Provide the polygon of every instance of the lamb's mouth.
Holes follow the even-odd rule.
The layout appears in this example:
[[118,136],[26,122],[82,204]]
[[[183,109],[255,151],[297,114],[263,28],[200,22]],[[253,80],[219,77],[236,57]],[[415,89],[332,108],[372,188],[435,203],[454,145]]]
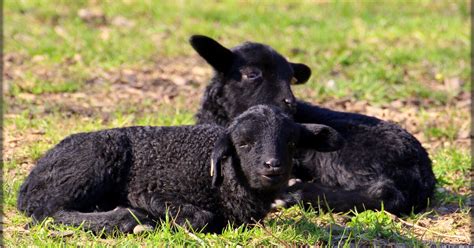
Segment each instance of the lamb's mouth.
[[271,173],[267,174],[263,174],[261,175],[263,179],[270,182],[275,183],[282,181],[285,177],[285,174],[281,173]]

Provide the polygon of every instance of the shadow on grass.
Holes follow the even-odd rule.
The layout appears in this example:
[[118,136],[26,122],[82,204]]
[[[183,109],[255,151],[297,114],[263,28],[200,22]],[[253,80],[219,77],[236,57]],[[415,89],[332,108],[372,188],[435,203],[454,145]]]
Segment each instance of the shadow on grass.
[[469,199],[469,194],[463,194],[457,193],[444,187],[439,187],[434,195],[434,200],[433,205],[429,208],[435,211],[439,215],[447,215],[455,213],[461,211],[459,210],[470,208],[466,204]]

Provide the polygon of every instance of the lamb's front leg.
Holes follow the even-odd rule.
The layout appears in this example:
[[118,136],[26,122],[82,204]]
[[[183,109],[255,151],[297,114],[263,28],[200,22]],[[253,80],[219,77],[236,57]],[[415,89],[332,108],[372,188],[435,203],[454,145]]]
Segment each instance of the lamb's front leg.
[[306,204],[310,204],[314,207],[328,207],[337,212],[346,212],[355,208],[359,210],[374,209],[381,209],[382,202],[385,210],[398,214],[405,209],[410,209],[409,206],[403,205],[406,201],[402,193],[388,180],[374,180],[371,185],[364,188],[357,188],[353,190],[346,190],[339,188],[332,188],[313,182],[298,182],[286,189],[275,202],[274,206],[288,207],[296,204],[302,202]]
[[226,223],[221,216],[219,216],[212,212],[201,208],[201,207],[188,203],[186,201],[178,199],[166,199],[156,195],[151,198],[148,206],[139,206],[144,208],[153,215],[164,220],[168,216],[173,223],[184,227],[193,229],[194,231],[215,232],[220,232],[222,228],[226,225]]
[[170,206],[168,212],[169,215],[173,218],[175,223],[181,226],[186,227],[191,227],[194,231],[198,231],[215,232],[217,221],[216,223],[216,218],[215,214],[211,212],[190,204],[183,204],[178,206]]
[[154,227],[155,223],[148,217],[146,212],[142,210],[122,207],[117,207],[116,209],[103,212],[97,212],[83,213],[81,212],[64,210],[56,212],[53,216],[54,222],[74,226],[83,226],[85,230],[90,230],[97,234],[103,232],[106,234],[110,234],[116,231],[127,233],[132,233],[139,224]]

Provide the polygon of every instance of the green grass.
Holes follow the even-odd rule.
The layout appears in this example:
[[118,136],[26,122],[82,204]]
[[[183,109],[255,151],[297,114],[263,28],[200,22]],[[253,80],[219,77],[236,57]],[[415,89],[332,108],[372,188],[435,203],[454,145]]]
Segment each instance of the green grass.
[[[171,220],[165,220],[153,231],[138,235],[116,233],[111,236],[100,238],[89,232],[85,232],[78,228],[52,224],[52,220],[48,219],[39,225],[33,226],[30,230],[31,235],[25,235],[19,231],[13,233],[11,241],[19,245],[27,244],[55,246],[66,244],[75,246],[85,244],[98,246],[109,245],[129,247],[153,246],[159,244],[173,244],[173,246],[193,245],[216,246],[240,245],[255,246],[282,246],[312,244],[333,244],[346,245],[351,243],[358,244],[376,244],[382,240],[386,242],[402,242],[412,245],[421,245],[418,240],[408,238],[402,235],[400,224],[396,223],[391,217],[384,212],[365,211],[349,219],[346,227],[342,227],[335,223],[333,213],[304,212],[298,206],[280,211],[279,218],[266,221],[254,227],[227,227],[222,234],[207,234],[189,231],[180,227],[176,229],[172,227]],[[25,222],[25,218],[20,217],[17,222]]]
[[466,175],[469,175],[472,163],[469,151],[459,151],[454,148],[449,148],[435,154],[433,159],[435,176],[437,176],[438,184],[448,190],[442,190],[441,192],[437,192],[437,198],[443,203],[458,203],[461,207],[468,202],[468,198],[464,191],[470,187],[470,178]]
[[[41,65],[66,67],[74,71],[72,76],[78,85],[87,77],[87,72],[97,67],[112,68],[122,65],[130,66],[156,60],[162,56],[195,55],[187,41],[190,35],[196,33],[206,34],[219,39],[224,45],[233,46],[247,39],[268,43],[293,60],[307,63],[314,71],[308,88],[314,89],[320,99],[333,98],[344,96],[368,100],[374,103],[385,103],[396,99],[417,98],[434,99],[441,104],[451,100],[455,92],[434,90],[427,86],[436,84],[436,75],[446,78],[458,77],[464,82],[463,87],[467,91],[469,78],[469,17],[467,0],[454,3],[422,1],[418,3],[397,4],[397,2],[353,4],[341,1],[331,4],[294,3],[290,1],[286,3],[246,4],[233,1],[223,1],[204,4],[199,1],[189,1],[178,3],[171,1],[131,1],[127,4],[114,1],[103,1],[93,6],[88,6],[87,1],[58,1],[52,4],[42,1],[7,1],[5,8],[6,52],[17,52],[29,57],[42,56]],[[100,8],[109,22],[118,16],[128,18],[134,25],[129,27],[111,25],[99,26],[82,21],[78,15],[79,8]],[[35,93],[78,90],[64,82],[59,87],[46,84],[23,90]],[[79,63],[65,66],[65,61],[79,55],[81,59]],[[323,84],[332,78],[336,82],[335,87],[327,87]]]
[[[376,106],[389,106],[393,100],[417,100],[430,102],[421,106],[415,120],[420,122],[422,136],[430,143],[448,143],[430,151],[435,173],[439,183],[431,211],[405,217],[406,221],[420,222],[445,218],[456,218],[458,228],[468,226],[470,210],[466,203],[470,194],[468,177],[472,158],[466,146],[457,146],[458,133],[468,113],[455,113],[458,92],[470,92],[469,1],[423,1],[399,3],[394,1],[353,3],[339,0],[328,4],[315,4],[310,1],[285,1],[258,3],[231,1],[96,1],[31,1],[5,1],[5,49],[7,64],[6,88],[5,149],[3,197],[6,222],[4,230],[6,247],[53,246],[141,247],[146,246],[249,246],[336,245],[340,246],[403,243],[409,246],[420,246],[428,244],[420,238],[427,236],[405,227],[402,223],[385,212],[371,211],[348,213],[316,212],[296,206],[273,214],[259,226],[229,228],[220,235],[186,231],[181,228],[173,231],[169,220],[152,232],[139,235],[118,234],[114,237],[100,238],[76,228],[53,225],[49,219],[27,231],[22,227],[31,220],[15,210],[17,193],[30,168],[47,150],[72,133],[132,125],[188,125],[194,123],[193,114],[200,99],[187,103],[187,95],[182,95],[164,104],[160,100],[143,98],[139,104],[133,105],[118,101],[105,114],[100,108],[76,101],[76,105],[84,104],[92,114],[84,115],[64,111],[62,105],[50,100],[53,95],[67,99],[75,92],[91,93],[91,87],[101,92],[111,92],[113,82],[106,79],[102,86],[87,83],[105,72],[113,74],[119,69],[151,67],[166,58],[177,64],[184,58],[196,55],[187,41],[190,35],[197,33],[209,35],[230,47],[247,40],[269,44],[292,61],[306,63],[312,68],[313,76],[306,85],[294,87],[295,94],[308,101],[321,102],[346,98],[356,101],[365,101]],[[98,20],[87,23],[77,13],[84,8],[102,10],[106,20],[105,25]],[[455,206],[457,210],[451,214],[438,214],[438,207]],[[459,80],[460,85],[453,87],[443,86],[450,79]],[[126,18],[125,25],[113,25],[117,17]],[[427,238],[435,243],[444,242],[440,236]],[[99,102],[109,95],[90,95]],[[445,113],[438,108],[450,108]],[[430,229],[439,230],[435,224]]]

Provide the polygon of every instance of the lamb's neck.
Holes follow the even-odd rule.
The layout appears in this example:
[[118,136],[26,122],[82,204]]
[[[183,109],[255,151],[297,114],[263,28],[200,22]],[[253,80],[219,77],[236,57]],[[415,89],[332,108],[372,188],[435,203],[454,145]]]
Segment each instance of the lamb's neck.
[[221,126],[226,126],[228,125],[230,121],[226,114],[225,113],[215,109],[215,108],[210,109],[203,105],[202,107],[196,115],[196,123],[199,124],[215,124]]
[[196,115],[197,124],[216,124],[222,126],[227,126],[231,119],[228,115],[222,103],[225,99],[221,96],[222,84],[220,80],[219,76],[215,76],[211,81],[209,85],[206,87],[201,105],[201,107]]

